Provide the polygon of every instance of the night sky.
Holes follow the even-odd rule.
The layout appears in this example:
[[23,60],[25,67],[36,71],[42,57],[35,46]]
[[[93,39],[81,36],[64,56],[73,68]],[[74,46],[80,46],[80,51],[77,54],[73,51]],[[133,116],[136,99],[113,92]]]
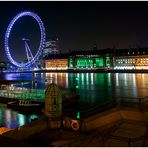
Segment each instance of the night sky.
[[[18,13],[25,10],[29,10],[34,12],[38,14],[41,18],[44,23],[46,31],[46,40],[49,40],[51,38],[59,38],[60,49],[64,52],[66,52],[71,49],[74,50],[87,50],[92,49],[93,44],[97,43],[99,49],[110,48],[114,47],[118,48],[141,47],[148,47],[148,2],[127,2],[129,1],[121,2],[110,2],[102,1],[104,2],[96,1],[92,2],[86,1],[77,1],[73,2],[67,1],[64,2],[60,1],[59,2],[53,1],[23,1],[25,2],[17,1],[9,1],[1,2],[0,0],[0,61],[6,60],[6,56],[4,48],[4,36],[8,25],[12,18]],[[23,31],[26,32],[29,37],[35,43],[30,48],[36,48],[37,44],[37,40],[39,40],[39,30],[36,23],[32,21],[30,17],[22,19],[15,24],[12,34],[11,44],[13,44],[12,49],[14,58],[18,60],[23,57],[18,53],[23,46],[21,40],[24,36]],[[31,49],[34,51],[35,49]]]

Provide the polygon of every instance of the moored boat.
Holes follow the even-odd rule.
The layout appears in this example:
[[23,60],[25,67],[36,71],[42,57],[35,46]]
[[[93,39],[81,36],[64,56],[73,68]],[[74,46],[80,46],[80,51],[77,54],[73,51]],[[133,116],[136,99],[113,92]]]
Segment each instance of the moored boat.
[[20,111],[33,112],[38,112],[36,111],[41,112],[42,108],[42,104],[40,103],[35,103],[31,101],[33,100],[27,99],[23,100],[25,99],[20,99],[20,100],[9,102],[7,103],[7,107],[12,109],[15,110],[19,111],[22,112]]

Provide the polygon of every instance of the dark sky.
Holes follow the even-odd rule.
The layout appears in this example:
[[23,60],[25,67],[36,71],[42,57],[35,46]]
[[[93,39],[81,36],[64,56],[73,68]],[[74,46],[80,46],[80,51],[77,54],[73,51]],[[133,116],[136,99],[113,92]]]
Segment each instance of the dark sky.
[[[59,2],[55,1],[22,1],[10,1],[0,2],[0,61],[5,60],[4,39],[5,32],[9,23],[14,16],[18,13],[25,10],[29,10],[34,12],[38,14],[41,18],[44,23],[46,31],[46,40],[51,38],[58,37],[60,45],[60,49],[65,52],[71,49],[75,50],[88,49],[92,49],[93,42],[98,44],[98,48],[111,48],[115,46],[116,48],[141,47],[148,47],[148,2],[130,2],[126,1],[122,2],[118,1],[111,2],[103,1],[104,2],[96,1],[93,2],[89,1],[77,1],[73,2],[67,1],[64,2],[60,1]],[[29,38],[36,43],[38,39],[39,30],[36,25],[29,16],[25,18],[21,18],[15,25],[12,33],[12,37],[11,44],[13,44],[12,48],[14,58],[21,57],[18,48],[23,48],[21,43],[16,39],[24,37],[23,31],[29,34]],[[35,44],[32,48],[36,48]]]

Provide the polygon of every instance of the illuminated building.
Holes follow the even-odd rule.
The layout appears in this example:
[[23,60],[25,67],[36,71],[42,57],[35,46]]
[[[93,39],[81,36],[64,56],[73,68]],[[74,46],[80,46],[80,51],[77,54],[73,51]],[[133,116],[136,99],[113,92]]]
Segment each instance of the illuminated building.
[[114,58],[114,69],[134,69],[132,70],[137,69],[148,69],[148,49],[146,48],[142,48],[138,49],[123,49],[117,50],[115,55]]
[[91,50],[71,51],[70,53],[64,54],[51,55],[46,58],[45,63],[45,68],[48,69],[94,69],[134,69],[148,69],[148,48],[141,48],[135,49],[137,48],[133,49],[109,49]]
[[73,51],[70,53],[69,60],[69,68],[88,68],[86,69],[91,68],[111,68],[113,65],[113,55],[112,51],[114,50],[111,49],[106,49],[102,50],[98,50],[82,51]]
[[40,60],[40,63],[37,65],[42,65],[38,67],[42,67],[43,69],[46,68],[46,64],[44,59],[48,59],[47,58],[48,56],[52,57],[50,56],[54,57],[53,56],[60,53],[59,50],[59,41],[57,37],[56,39],[52,39],[48,41],[45,43],[45,47],[42,52],[42,56],[43,60]]
[[73,51],[67,54],[55,54],[57,55],[52,54],[48,55],[45,59],[45,69],[49,70],[60,69],[76,69],[74,68],[81,69],[98,68],[111,68],[113,65],[113,58],[112,49],[106,49],[104,50],[100,50],[82,51]]
[[45,66],[47,67],[45,67],[47,70],[52,69],[67,69],[68,67],[68,59],[52,59],[50,60],[46,60],[46,65]]
[[56,55],[52,55],[48,56],[48,57],[45,61],[45,69],[50,70],[56,70],[67,69],[68,67],[68,54],[58,54]]
[[49,55],[50,54],[58,54],[59,52],[59,47],[58,43],[59,45],[58,39],[57,37],[57,39],[53,39],[46,42],[45,47],[43,50],[43,57],[45,57]]

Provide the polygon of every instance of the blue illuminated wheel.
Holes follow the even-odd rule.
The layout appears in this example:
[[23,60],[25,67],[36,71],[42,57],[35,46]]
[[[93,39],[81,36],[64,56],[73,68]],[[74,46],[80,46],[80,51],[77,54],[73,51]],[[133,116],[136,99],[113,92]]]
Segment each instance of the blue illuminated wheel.
[[[34,63],[38,60],[39,56],[40,56],[45,44],[45,28],[43,23],[40,17],[36,14],[32,12],[28,11],[23,11],[25,12],[22,12],[16,15],[11,21],[6,31],[5,38],[5,50],[7,57],[11,63],[18,67],[20,67],[20,68],[29,66],[33,64],[36,64]],[[38,47],[36,54],[33,56],[31,57],[33,58],[25,63],[20,63],[14,60],[11,55],[10,53],[9,42],[9,38],[11,34],[11,31],[13,26],[16,22],[16,21],[22,17],[24,16],[30,16],[34,19],[35,19],[39,26],[40,30],[41,37],[40,40],[39,49]]]

